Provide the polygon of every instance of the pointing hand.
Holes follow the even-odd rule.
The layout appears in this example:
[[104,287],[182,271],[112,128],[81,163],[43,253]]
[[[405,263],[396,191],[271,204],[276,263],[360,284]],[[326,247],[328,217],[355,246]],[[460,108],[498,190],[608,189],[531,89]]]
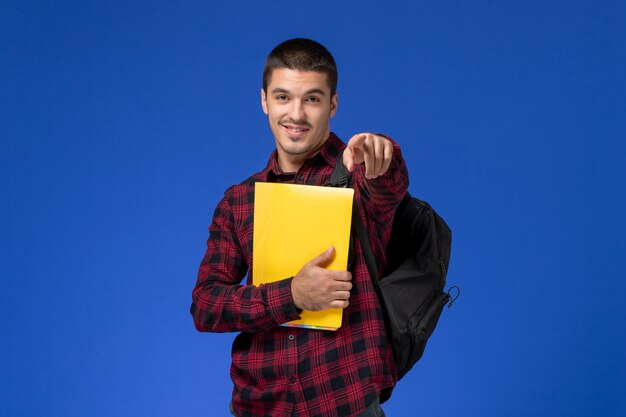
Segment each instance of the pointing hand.
[[362,133],[353,136],[349,141],[346,149],[343,154],[343,162],[349,172],[352,172],[358,164],[365,163],[365,178],[369,179],[373,179],[384,174],[388,169],[392,161],[393,149],[393,145],[390,140],[382,136],[369,133]]

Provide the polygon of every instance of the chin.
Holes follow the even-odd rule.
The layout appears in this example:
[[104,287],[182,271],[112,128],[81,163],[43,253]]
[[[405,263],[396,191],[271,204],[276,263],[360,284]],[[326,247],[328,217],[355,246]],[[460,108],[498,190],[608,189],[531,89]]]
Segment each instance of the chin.
[[292,147],[286,146],[288,147],[282,147],[283,151],[287,154],[296,156],[299,155],[305,154],[311,149],[308,147]]

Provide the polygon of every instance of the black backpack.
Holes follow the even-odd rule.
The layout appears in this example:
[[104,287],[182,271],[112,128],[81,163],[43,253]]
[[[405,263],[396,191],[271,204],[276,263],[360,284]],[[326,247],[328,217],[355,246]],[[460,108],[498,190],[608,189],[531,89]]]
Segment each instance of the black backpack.
[[[451,248],[451,231],[445,222],[432,208],[429,204],[413,197],[407,192],[396,211],[390,241],[387,250],[388,263],[383,278],[379,277],[367,234],[357,210],[353,210],[353,227],[360,242],[373,285],[379,297],[397,366],[398,379],[402,378],[422,356],[427,342],[434,330],[445,305],[451,306],[460,294],[458,287],[454,286],[457,292],[453,300],[448,292],[444,292]],[[347,187],[349,180],[349,174],[343,163],[342,153],[338,159],[329,183],[330,186]]]

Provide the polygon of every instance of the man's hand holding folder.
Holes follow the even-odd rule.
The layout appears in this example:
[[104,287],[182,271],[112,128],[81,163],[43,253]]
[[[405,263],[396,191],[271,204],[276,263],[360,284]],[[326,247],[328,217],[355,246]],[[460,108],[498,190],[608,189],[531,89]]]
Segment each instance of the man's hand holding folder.
[[346,308],[349,304],[350,291],[352,287],[351,281],[352,277],[351,273],[347,271],[331,270],[324,268],[333,258],[335,252],[334,247],[330,246],[327,250],[305,264],[301,270],[296,274],[291,284],[292,295],[295,304],[298,308],[311,311],[318,311],[333,308]]

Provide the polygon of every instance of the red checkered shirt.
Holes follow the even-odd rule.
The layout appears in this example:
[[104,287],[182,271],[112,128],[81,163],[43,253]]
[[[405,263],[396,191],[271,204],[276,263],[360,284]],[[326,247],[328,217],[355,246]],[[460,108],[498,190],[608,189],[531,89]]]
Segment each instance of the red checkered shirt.
[[[228,189],[216,209],[210,227],[206,253],[200,265],[197,283],[193,291],[191,310],[195,325],[199,331],[220,332],[241,332],[233,342],[231,375],[234,385],[232,404],[236,414],[241,417],[290,416],[294,410],[298,416],[325,417],[354,416],[360,413],[378,396],[382,402],[388,399],[396,381],[396,370],[379,303],[364,262],[358,239],[353,239],[355,257],[350,268],[353,275],[349,307],[344,310],[341,327],[335,332],[278,326],[300,317],[291,294],[291,278],[258,286],[251,285],[254,194],[254,184],[258,181],[324,185],[328,183],[337,159],[345,144],[333,133],[318,152],[304,163],[297,173],[284,173],[278,165],[276,150],[271,156],[266,168],[239,184]],[[395,209],[408,188],[408,175],[399,147],[394,142],[394,156],[388,172],[377,179],[365,180],[363,165],[358,166],[351,179],[359,212],[367,229],[379,270],[383,271],[386,261],[385,252]],[[240,284],[247,274],[246,285]]]

